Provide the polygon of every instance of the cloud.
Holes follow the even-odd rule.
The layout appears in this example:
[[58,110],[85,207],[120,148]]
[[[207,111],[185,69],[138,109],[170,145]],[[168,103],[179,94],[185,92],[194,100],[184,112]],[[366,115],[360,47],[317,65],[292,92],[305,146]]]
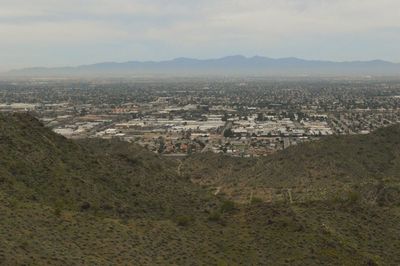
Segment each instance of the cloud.
[[[315,48],[311,40],[327,45],[323,57],[335,59],[342,48],[335,49],[335,39],[350,42],[368,47],[365,51],[379,51],[381,47],[377,42],[370,43],[363,42],[379,32],[384,32],[377,37],[386,42],[393,37],[393,29],[400,29],[400,2],[396,0],[205,0],[201,1],[185,0],[97,0],[0,0],[0,34],[2,38],[0,45],[0,53],[15,54],[18,48],[24,54],[21,43],[34,48],[45,57],[49,55],[39,47],[56,47],[64,49],[66,54],[73,52],[84,55],[86,47],[91,45],[97,48],[99,55],[93,57],[94,62],[102,59],[116,47],[127,50],[131,47],[143,52],[138,59],[154,59],[178,56],[178,52],[187,53],[182,55],[208,57],[225,51],[249,54],[259,53],[271,56],[293,56],[309,55]],[[288,43],[298,43],[300,47],[296,47],[297,54],[288,54]],[[391,47],[392,57],[400,52],[400,48]],[[341,58],[351,57],[351,51],[346,51]],[[32,57],[32,64],[40,64],[40,60]],[[12,65],[9,55],[6,64]],[[162,54],[154,49],[164,49]],[[381,55],[387,58],[387,51]],[[80,43],[83,50],[78,51]],[[395,60],[400,61],[399,55]],[[364,54],[365,59],[369,54]],[[24,64],[30,60],[26,59]]]

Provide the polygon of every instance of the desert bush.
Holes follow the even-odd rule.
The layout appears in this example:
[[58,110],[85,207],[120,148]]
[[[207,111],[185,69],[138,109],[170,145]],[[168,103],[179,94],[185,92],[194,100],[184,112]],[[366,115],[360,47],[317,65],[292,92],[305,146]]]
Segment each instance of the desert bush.
[[188,226],[190,223],[192,219],[190,219],[192,218],[186,215],[180,215],[175,218],[175,220],[178,226]]
[[220,211],[212,211],[208,217],[209,222],[210,221],[212,221],[216,222],[221,220],[221,215]]
[[357,203],[360,199],[361,197],[359,192],[357,191],[349,191],[348,195],[347,196],[347,202],[351,204],[353,204]]
[[233,201],[229,200],[224,200],[222,203],[221,208],[220,206],[221,213],[230,212],[234,211],[236,209],[235,204]]
[[264,201],[260,198],[256,197],[252,197],[250,203],[253,204],[258,204],[263,202]]

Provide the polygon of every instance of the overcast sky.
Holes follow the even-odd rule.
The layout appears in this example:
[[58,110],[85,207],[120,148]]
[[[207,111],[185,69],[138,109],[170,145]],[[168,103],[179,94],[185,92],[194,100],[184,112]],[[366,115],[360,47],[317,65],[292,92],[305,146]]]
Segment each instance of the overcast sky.
[[309,59],[354,60],[384,59],[400,63],[400,0],[394,0],[0,0],[0,70],[32,66],[53,66],[86,64],[105,61],[161,60],[179,57],[209,58],[240,54],[248,56],[259,55],[273,57],[285,57],[294,56]]

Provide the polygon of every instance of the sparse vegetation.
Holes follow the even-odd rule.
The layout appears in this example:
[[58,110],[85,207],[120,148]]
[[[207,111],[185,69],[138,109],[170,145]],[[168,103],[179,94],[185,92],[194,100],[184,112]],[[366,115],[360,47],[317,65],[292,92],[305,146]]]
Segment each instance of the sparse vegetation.
[[[333,137],[317,143],[306,144],[260,160],[231,158],[215,155],[195,155],[184,161],[182,177],[177,175],[178,162],[161,158],[136,146],[116,141],[84,140],[78,142],[67,140],[42,127],[38,121],[27,115],[0,115],[0,264],[9,265],[119,265],[131,262],[140,265],[322,265],[400,265],[400,255],[398,194],[400,165],[399,127],[388,128],[367,136]],[[185,177],[199,175],[204,187],[193,184]],[[207,184],[214,188],[220,183],[224,193],[213,195]],[[358,146],[363,146],[362,153],[353,158],[353,151],[359,151]],[[235,172],[228,172],[231,164],[236,164]],[[200,173],[207,166],[209,170],[206,177]],[[295,158],[300,155],[303,150],[308,157]],[[292,203],[286,203],[291,190]],[[256,191],[253,196],[249,205],[250,191]],[[241,202],[242,189],[246,200]]]

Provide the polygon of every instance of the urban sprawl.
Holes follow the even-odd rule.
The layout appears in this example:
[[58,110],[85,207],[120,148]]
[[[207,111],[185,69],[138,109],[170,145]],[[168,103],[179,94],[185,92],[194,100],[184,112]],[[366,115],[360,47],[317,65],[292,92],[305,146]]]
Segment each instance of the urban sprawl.
[[400,82],[375,80],[347,81],[334,80],[292,81],[288,80],[272,81],[251,79],[211,80],[165,80],[161,81],[141,80],[60,80],[30,79],[32,80],[0,81],[0,112],[31,112],[55,132],[69,138],[90,138],[119,139],[138,144],[154,152],[167,156],[185,156],[192,153],[211,152],[243,157],[263,156],[303,142],[319,139],[329,135],[356,134],[366,134],[374,130],[400,121]]

